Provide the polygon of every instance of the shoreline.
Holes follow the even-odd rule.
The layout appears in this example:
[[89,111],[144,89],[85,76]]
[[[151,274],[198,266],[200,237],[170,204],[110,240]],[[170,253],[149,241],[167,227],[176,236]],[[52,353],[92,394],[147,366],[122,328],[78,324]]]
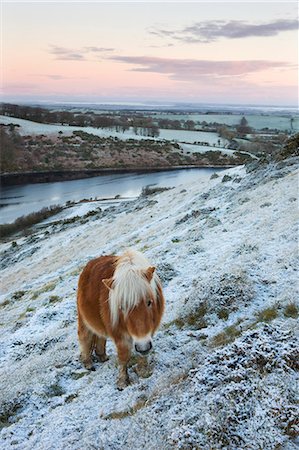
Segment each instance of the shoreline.
[[116,168],[86,169],[62,170],[27,172],[19,172],[5,173],[0,175],[0,186],[6,186],[23,185],[27,184],[44,183],[60,181],[67,181],[88,178],[94,177],[102,175],[107,175],[117,173],[145,173],[169,171],[188,169],[202,169],[206,168],[213,169],[228,169],[235,166],[230,165],[182,165],[178,166],[156,167]]

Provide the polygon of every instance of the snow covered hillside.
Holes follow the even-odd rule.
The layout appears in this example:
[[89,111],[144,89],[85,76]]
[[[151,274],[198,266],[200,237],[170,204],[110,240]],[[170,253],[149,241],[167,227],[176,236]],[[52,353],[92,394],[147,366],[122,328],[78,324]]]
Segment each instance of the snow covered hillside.
[[[298,349],[296,345],[298,284],[297,207],[298,157],[265,165],[254,162],[248,168],[238,167],[213,176],[211,180],[198,182],[94,212],[88,217],[46,224],[29,237],[16,239],[16,243],[1,244],[2,250],[0,383],[1,389],[0,424],[0,448],[24,450],[64,449],[207,449],[298,449]],[[137,356],[133,356],[130,374],[133,384],[120,393],[116,388],[117,360],[114,344],[108,343],[109,362],[96,363],[96,371],[89,372],[79,363],[76,324],[76,287],[79,273],[87,261],[102,254],[118,253],[127,247],[132,247],[143,252],[157,268],[164,285],[166,309],[162,325],[154,340],[154,352],[150,355],[147,369],[142,373]]]

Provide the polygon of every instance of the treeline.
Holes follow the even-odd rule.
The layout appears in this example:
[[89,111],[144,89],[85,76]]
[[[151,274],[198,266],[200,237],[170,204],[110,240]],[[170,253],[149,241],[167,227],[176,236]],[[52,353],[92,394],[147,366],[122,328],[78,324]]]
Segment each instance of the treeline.
[[135,134],[139,134],[144,136],[155,137],[159,137],[159,127],[153,120],[151,117],[147,117],[135,115],[131,116],[121,115],[107,115],[97,114],[92,111],[89,111],[85,113],[79,113],[67,111],[53,111],[45,108],[22,105],[18,105],[3,103],[0,106],[0,114],[7,116],[29,120],[34,122],[50,124],[57,124],[73,126],[86,127],[103,128],[112,129],[118,132],[124,132],[132,127]]
[[205,122],[200,123],[192,120],[160,118],[156,117],[146,116],[142,113],[124,112],[115,112],[104,114],[98,114],[93,111],[82,112],[60,111],[55,111],[45,108],[3,103],[0,106],[0,114],[7,116],[29,120],[34,122],[50,124],[57,124],[73,126],[102,128],[106,128],[120,132],[124,132],[132,128],[135,134],[151,137],[159,137],[159,129],[189,130],[190,131],[202,129],[209,131],[216,131],[219,124],[209,124]]
[[157,118],[157,123],[159,128],[165,129],[188,130],[195,130],[197,125],[200,123],[192,120],[177,120],[179,119],[174,120],[163,118]]
[[7,116],[24,119],[39,123],[68,125],[73,126],[103,128],[112,129],[118,132],[124,132],[130,128],[132,128],[135,134],[152,137],[159,137],[159,129],[195,130],[197,123],[192,120],[173,120],[165,118],[153,118],[140,113],[126,113],[122,112],[119,114],[114,113],[106,114],[97,114],[91,110],[84,113],[65,111],[53,111],[46,108],[28,106],[3,103],[0,106],[0,114]]
[[215,123],[211,123],[194,121],[190,119],[186,120],[182,119],[174,119],[146,116],[141,112],[135,112],[129,111],[123,112],[112,112],[105,114],[99,114],[92,111],[88,111],[84,113],[61,110],[56,111],[45,108],[21,105],[2,103],[0,106],[0,114],[7,116],[29,120],[34,122],[50,124],[57,124],[82,127],[90,127],[108,129],[123,133],[131,128],[135,134],[150,137],[158,137],[160,133],[160,129],[166,129],[196,131],[205,131],[216,132],[222,137],[230,141],[236,137],[241,137],[253,132],[245,117],[242,117],[238,125],[231,126]]

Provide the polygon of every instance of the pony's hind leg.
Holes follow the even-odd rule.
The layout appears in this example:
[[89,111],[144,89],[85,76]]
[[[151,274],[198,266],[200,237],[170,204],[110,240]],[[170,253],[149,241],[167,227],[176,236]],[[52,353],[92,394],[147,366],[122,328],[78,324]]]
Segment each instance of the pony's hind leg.
[[100,362],[104,362],[108,360],[109,358],[106,353],[106,338],[97,336],[95,339],[95,351],[97,358]]
[[82,362],[86,369],[90,370],[94,370],[92,362],[92,354],[95,342],[95,336],[85,325],[79,314],[78,314],[78,335],[80,347],[80,358]]

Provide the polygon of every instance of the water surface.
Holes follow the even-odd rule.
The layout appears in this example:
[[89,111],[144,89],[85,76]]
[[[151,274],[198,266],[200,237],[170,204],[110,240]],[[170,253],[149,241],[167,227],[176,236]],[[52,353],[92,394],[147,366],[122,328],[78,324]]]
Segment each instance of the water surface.
[[147,173],[139,173],[117,174],[101,175],[96,177],[84,179],[59,182],[27,184],[26,185],[6,186],[1,189],[0,201],[1,205],[0,214],[1,212],[0,223],[7,223],[12,222],[19,217],[39,210],[44,207],[58,204],[62,205],[69,201],[78,201],[82,199],[96,198],[112,198],[119,195],[132,198],[136,197],[140,194],[143,187],[150,185],[168,187],[177,186],[192,181],[209,178],[211,174],[222,169],[201,168],[203,169],[185,169],[170,171]]

